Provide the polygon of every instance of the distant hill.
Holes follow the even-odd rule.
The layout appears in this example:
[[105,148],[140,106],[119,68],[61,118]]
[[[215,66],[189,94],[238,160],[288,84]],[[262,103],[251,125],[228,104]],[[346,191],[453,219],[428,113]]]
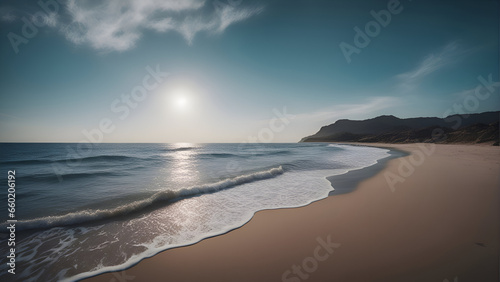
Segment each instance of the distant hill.
[[343,119],[327,126],[323,126],[316,134],[304,138],[299,142],[364,142],[405,143],[427,142],[442,143],[490,143],[498,145],[499,137],[499,127],[500,111],[466,115],[452,115],[445,118],[429,117],[425,117],[401,119],[394,116],[380,116],[372,119],[362,120],[351,120]]

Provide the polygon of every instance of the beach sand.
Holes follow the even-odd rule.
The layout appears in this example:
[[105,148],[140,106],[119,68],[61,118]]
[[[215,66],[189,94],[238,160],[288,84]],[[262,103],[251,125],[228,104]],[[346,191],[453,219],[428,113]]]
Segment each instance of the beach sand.
[[[354,191],[329,197],[301,208],[259,211],[245,226],[223,235],[204,240],[194,245],[168,250],[143,261],[131,268],[121,272],[109,273],[93,277],[87,281],[232,281],[437,281],[499,281],[499,232],[500,148],[491,146],[463,145],[435,145],[435,152],[428,152],[430,144],[389,145],[377,144],[410,152],[411,155],[389,161],[383,170],[372,177],[359,183]],[[387,175],[395,183],[392,190],[386,179]]]

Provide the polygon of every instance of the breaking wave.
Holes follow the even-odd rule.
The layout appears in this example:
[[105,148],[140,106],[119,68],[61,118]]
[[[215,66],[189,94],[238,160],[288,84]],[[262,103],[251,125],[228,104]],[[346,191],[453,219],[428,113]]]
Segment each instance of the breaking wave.
[[[194,196],[206,193],[213,193],[221,190],[230,188],[247,183],[273,178],[285,173],[283,169],[280,165],[279,167],[226,179],[213,183],[194,186],[182,189],[176,191],[172,190],[166,190],[158,192],[146,199],[137,201],[111,209],[84,210],[79,212],[75,212],[57,216],[50,216],[26,220],[18,221],[16,225],[16,230],[43,229],[59,226],[73,225],[79,223],[95,221],[128,214],[134,212],[150,207],[155,204],[176,200],[187,197]],[[7,223],[2,223],[0,229],[5,230]]]

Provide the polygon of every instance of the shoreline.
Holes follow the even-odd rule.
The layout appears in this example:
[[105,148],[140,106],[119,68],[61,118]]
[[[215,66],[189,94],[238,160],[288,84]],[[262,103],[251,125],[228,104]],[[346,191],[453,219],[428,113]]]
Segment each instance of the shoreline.
[[[132,268],[143,261],[154,257],[164,252],[170,251],[175,249],[187,247],[195,245],[205,240],[225,235],[236,230],[241,228],[253,220],[253,219],[257,213],[268,211],[292,209],[300,208],[308,206],[316,202],[321,201],[331,196],[347,193],[354,191],[359,182],[365,180],[384,169],[388,161],[410,154],[407,152],[394,148],[375,147],[382,149],[388,149],[390,155],[376,161],[376,163],[360,169],[350,170],[347,173],[324,177],[329,182],[332,189],[326,197],[324,198],[313,200],[308,203],[301,206],[274,208],[259,210],[254,213],[250,219],[241,225],[232,228],[220,233],[203,238],[195,242],[189,243],[185,245],[175,246],[161,251],[151,256],[143,258],[129,266],[118,269],[117,270],[115,265],[108,268],[116,268],[83,278],[77,278],[77,281],[86,281],[106,274],[122,272]],[[368,147],[373,147],[375,146],[355,145],[354,146]],[[343,190],[341,193],[331,194],[338,191],[337,189]],[[353,146],[352,144],[337,143],[340,145],[346,145]],[[67,279],[63,281],[72,281],[72,279]],[[334,181],[337,188],[334,189]],[[82,276],[79,273],[76,277]]]
[[[378,220],[368,220],[360,216],[360,211],[354,207],[358,204],[373,205],[370,200],[385,202],[386,205],[372,210],[370,215],[383,214],[388,215],[400,209],[387,202],[388,196],[397,196],[388,189],[387,183],[380,183],[382,172],[396,168],[398,159],[387,157],[386,168],[378,164],[369,167],[381,167],[378,172],[373,169],[361,169],[344,174],[344,179],[340,178],[332,179],[337,187],[345,185],[344,189],[334,197],[328,197],[303,207],[260,211],[254,214],[253,218],[243,226],[225,234],[205,239],[193,245],[166,250],[123,271],[100,274],[84,281],[108,281],[117,275],[133,276],[138,281],[146,280],[155,281],[168,277],[173,281],[195,281],[209,277],[217,281],[279,281],[285,271],[305,258],[309,257],[317,244],[317,238],[333,235],[341,245],[326,263],[339,268],[332,272],[332,267],[318,265],[318,269],[311,273],[308,281],[321,281],[335,277],[337,281],[359,281],[363,277],[371,279],[365,281],[422,281],[409,278],[421,275],[413,269],[422,265],[422,257],[412,264],[402,264],[397,259],[394,263],[400,263],[399,271],[391,274],[359,263],[352,258],[364,258],[381,259],[348,242],[354,240],[345,234],[351,234],[355,241],[369,250],[374,248],[373,244],[367,244],[372,240],[351,231],[366,232],[366,225],[380,237],[381,230],[374,225]],[[394,148],[415,152],[415,145],[377,144],[373,147]],[[423,271],[425,278],[434,277],[434,281],[452,280],[451,274],[443,277],[430,270]],[[384,241],[384,245],[392,260],[399,249],[407,249],[404,244],[391,250],[393,243]],[[498,271],[492,275],[491,255],[487,260],[486,281],[498,278]],[[477,272],[467,268],[465,274],[454,266],[455,274],[462,273],[462,279],[472,274],[474,278]],[[494,244],[488,241],[485,248],[493,250],[493,254],[498,255],[498,243]],[[393,217],[388,229],[393,233],[403,231],[394,229],[394,222],[405,221]],[[485,147],[483,157],[499,150]],[[359,181],[360,174],[368,175],[375,174],[371,178]],[[477,147],[457,145],[460,149],[466,151]],[[258,269],[258,273],[247,271],[249,266]],[[498,162],[493,159],[486,164],[494,163],[499,168]],[[498,212],[498,202],[491,207]],[[450,145],[438,145],[439,148],[450,148]],[[498,189],[493,189],[490,193],[498,195]],[[385,194],[380,192],[380,186],[384,186]],[[408,201],[408,195],[400,194],[404,196],[402,200]],[[472,251],[476,251],[481,245],[476,245]],[[364,267],[365,272],[354,271]],[[350,194],[345,191],[355,188]],[[441,153],[430,157],[441,157]],[[406,242],[405,237],[397,240]],[[298,277],[290,274],[289,279]],[[379,220],[379,224],[384,224],[384,220]],[[493,233],[498,235],[498,228]],[[402,187],[409,185],[403,182]],[[317,224],[313,221],[321,219]],[[453,252],[453,247],[447,250]],[[408,272],[413,274],[408,278]]]
[[[329,194],[329,196],[334,196],[353,192],[358,187],[361,182],[366,180],[374,176],[385,169],[389,161],[409,155],[411,153],[400,150],[393,148],[387,147],[383,149],[389,149],[389,156],[382,159],[377,160],[377,163],[370,166],[355,170],[351,170],[344,174],[338,175],[330,176],[326,178],[331,184],[334,189]],[[376,148],[382,148],[381,146]]]

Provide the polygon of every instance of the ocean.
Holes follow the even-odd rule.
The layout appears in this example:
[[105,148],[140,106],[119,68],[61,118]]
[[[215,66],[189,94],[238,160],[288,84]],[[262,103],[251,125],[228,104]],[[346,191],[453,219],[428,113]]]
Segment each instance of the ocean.
[[167,249],[193,244],[206,238],[222,234],[241,226],[250,220],[256,211],[303,206],[326,197],[333,189],[327,177],[370,166],[389,156],[389,150],[378,148],[318,143],[256,144],[102,144],[89,146],[49,143],[2,143],[0,147],[0,168],[3,191],[0,195],[0,206],[3,211],[0,229],[0,255],[5,259],[9,252],[7,223],[8,217],[7,176],[9,170],[15,170],[16,275],[7,273],[9,266],[5,263],[0,264],[0,281],[72,281],[109,271],[123,269]]

